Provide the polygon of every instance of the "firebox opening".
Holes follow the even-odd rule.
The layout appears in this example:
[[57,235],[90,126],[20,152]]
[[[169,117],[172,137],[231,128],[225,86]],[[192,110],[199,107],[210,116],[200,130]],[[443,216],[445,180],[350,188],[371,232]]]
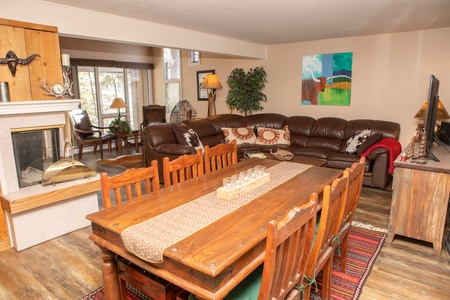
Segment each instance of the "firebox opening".
[[45,170],[55,162],[60,161],[60,139],[59,128],[43,128],[45,129],[29,130],[12,132],[12,136],[14,155],[16,166],[16,170],[20,188],[41,184],[42,178]]

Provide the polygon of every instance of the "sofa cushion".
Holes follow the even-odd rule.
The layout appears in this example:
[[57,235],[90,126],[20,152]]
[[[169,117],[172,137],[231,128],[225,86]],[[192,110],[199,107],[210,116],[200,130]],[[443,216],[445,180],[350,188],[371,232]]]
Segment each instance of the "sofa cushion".
[[345,152],[352,154],[357,152],[359,146],[363,143],[368,139],[371,133],[371,129],[364,129],[348,139],[346,143],[347,145]]
[[255,114],[246,116],[245,119],[247,126],[258,127],[264,127],[280,129],[282,128],[284,123],[287,118],[286,116],[280,114],[274,113],[258,113],[260,114]]
[[316,148],[322,148],[334,151],[340,151],[342,144],[346,126],[348,121],[340,118],[330,117],[324,117],[316,120],[311,130],[311,134],[308,140],[307,147]]
[[302,147],[307,147],[308,140],[315,120],[314,118],[307,116],[289,116],[286,120],[282,126],[289,126],[290,138],[290,144]]
[[173,131],[174,133],[178,143],[184,145],[188,145],[188,144],[184,136],[184,134],[188,132],[189,128],[184,124],[174,124],[173,127]]
[[378,142],[382,140],[380,139],[383,139],[383,134],[380,132],[376,132],[378,133],[373,134],[368,138],[359,146],[357,151],[357,155],[360,156],[368,149],[373,145]]
[[253,127],[249,126],[245,126],[247,127],[239,127],[235,128],[227,127],[223,127],[222,130],[225,138],[225,142],[228,144],[235,140],[237,145],[246,144],[254,144],[256,140],[256,138]]
[[273,144],[289,145],[290,143],[290,135],[289,131],[288,126],[286,126],[281,129],[276,129],[264,127],[258,127],[257,129],[257,133],[256,144],[263,145],[275,145]]

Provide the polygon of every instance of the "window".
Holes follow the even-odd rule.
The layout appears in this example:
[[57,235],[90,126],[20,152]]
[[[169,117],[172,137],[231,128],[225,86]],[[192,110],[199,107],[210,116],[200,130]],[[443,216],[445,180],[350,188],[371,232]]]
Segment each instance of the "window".
[[190,54],[190,60],[189,65],[193,66],[195,65],[199,65],[200,63],[200,55],[199,51],[191,51]]
[[164,54],[164,94],[166,106],[166,119],[170,121],[170,114],[172,110],[182,97],[181,90],[181,67],[180,50],[167,48],[163,48]]
[[[72,65],[76,65],[76,72],[77,76],[74,79],[75,94],[82,100],[81,107],[87,111],[94,125],[107,126],[118,114],[118,110],[109,108],[113,101],[116,97],[124,99],[128,107],[120,110],[121,116],[125,117],[130,123],[133,130],[139,129],[139,125],[142,121],[142,114],[141,107],[150,103],[151,79],[151,73],[152,65],[147,64],[129,63],[98,60],[76,59],[71,61]],[[90,63],[93,66],[85,66]]]

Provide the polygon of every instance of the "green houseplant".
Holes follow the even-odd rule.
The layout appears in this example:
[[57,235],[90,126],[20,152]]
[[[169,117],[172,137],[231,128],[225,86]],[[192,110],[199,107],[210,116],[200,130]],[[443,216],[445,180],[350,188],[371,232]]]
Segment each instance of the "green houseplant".
[[123,120],[121,116],[116,117],[118,118],[113,119],[109,125],[110,129],[110,130],[112,133],[119,132],[126,132],[129,134],[133,133],[130,125],[129,122],[124,119]]
[[263,109],[261,102],[267,101],[267,96],[262,92],[267,82],[267,75],[263,67],[257,67],[254,69],[251,68],[247,73],[241,68],[235,68],[227,78],[227,83],[229,87],[229,91],[226,100],[227,105],[231,110],[235,109],[244,114],[244,115],[251,114],[255,111],[259,111]]

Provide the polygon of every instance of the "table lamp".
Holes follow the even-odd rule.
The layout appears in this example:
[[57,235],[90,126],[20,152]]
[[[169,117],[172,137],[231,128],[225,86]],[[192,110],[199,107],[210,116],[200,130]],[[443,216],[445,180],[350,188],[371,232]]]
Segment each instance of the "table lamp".
[[110,107],[111,108],[117,108],[118,110],[118,117],[120,120],[120,112],[122,108],[126,108],[127,107],[126,104],[122,98],[115,98],[113,101],[113,102]]
[[[446,109],[440,100],[439,98],[438,102],[438,106],[437,111],[436,120],[439,120],[450,119],[450,115],[448,113]],[[428,100],[426,100],[414,117],[414,118],[424,120],[426,119],[426,115],[428,106]]]
[[216,94],[215,89],[222,88],[222,86],[218,77],[216,74],[207,74],[204,79],[201,89],[208,89],[208,116],[211,116],[216,114],[215,109],[215,102],[214,104]]

